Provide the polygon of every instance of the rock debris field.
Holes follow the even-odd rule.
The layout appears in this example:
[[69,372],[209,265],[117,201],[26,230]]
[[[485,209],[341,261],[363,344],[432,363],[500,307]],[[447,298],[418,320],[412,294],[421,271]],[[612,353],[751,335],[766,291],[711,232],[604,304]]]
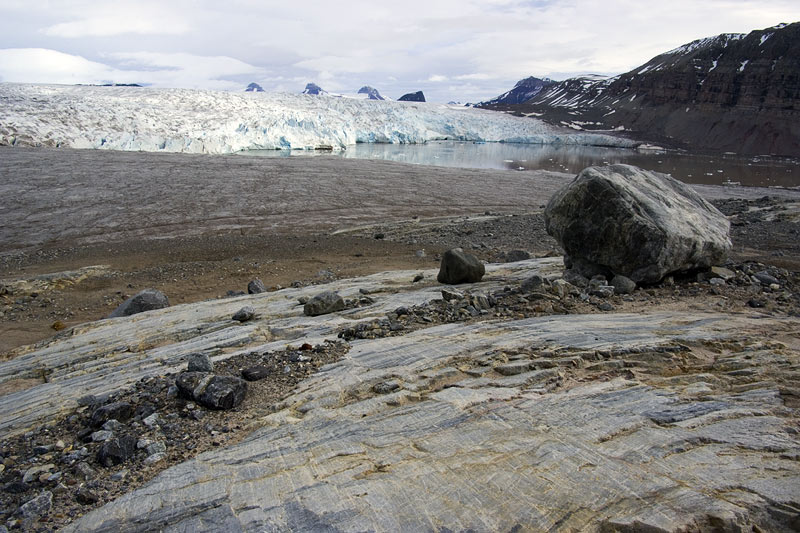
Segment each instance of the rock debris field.
[[[544,233],[541,209],[553,191],[546,187],[526,208],[464,205],[453,192],[452,213],[403,213],[332,221],[315,239],[392,246],[408,257],[407,268],[297,281],[280,288],[252,280],[249,290],[109,319],[113,305],[94,321],[71,325],[34,345],[14,347],[0,365],[0,531],[147,531],[151,530],[306,531],[774,531],[800,528],[800,275],[797,233],[800,195],[789,191],[699,190],[730,220],[733,248],[725,264],[667,276],[657,283],[609,290],[612,279],[581,279],[566,272],[558,244]],[[475,281],[453,285],[438,282],[440,258],[453,246],[482,260],[485,272]],[[47,269],[49,248],[28,243],[41,251],[6,255],[6,273],[14,263]],[[4,278],[4,298],[22,298],[32,280]],[[307,305],[325,292],[339,295],[332,312]],[[41,299],[56,290],[46,279],[34,287]],[[104,272],[90,272],[73,285],[89,283]],[[480,187],[469,179],[458,188]]]

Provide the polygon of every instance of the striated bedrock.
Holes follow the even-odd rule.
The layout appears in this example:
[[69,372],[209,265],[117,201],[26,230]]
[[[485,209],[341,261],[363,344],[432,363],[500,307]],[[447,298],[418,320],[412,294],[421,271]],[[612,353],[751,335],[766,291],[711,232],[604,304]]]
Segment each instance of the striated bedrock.
[[643,170],[629,165],[613,165],[605,167],[588,167],[551,198],[545,210],[545,222],[548,233],[558,240],[566,252],[565,263],[588,279],[597,274],[626,276],[637,283],[656,283],[669,273],[709,267],[723,263],[731,246],[728,221],[726,217],[689,187],[667,175]]
[[[714,312],[652,310],[648,313],[561,315],[442,324],[395,336],[352,341],[348,354],[303,383],[271,413],[253,421],[256,430],[237,444],[208,452],[164,471],[146,485],[68,525],[64,531],[379,531],[508,530],[654,531],[780,529],[796,528],[800,507],[800,443],[796,406],[788,400],[800,362],[797,317],[752,317]],[[220,360],[242,350],[259,350],[334,337],[337,330],[440,297],[442,285],[411,283],[414,272],[402,271],[333,282],[322,287],[348,297],[368,291],[374,304],[318,317],[305,316],[297,299],[320,291],[320,285],[177,306],[80,326],[0,366],[0,381],[25,368],[50,368],[49,382],[4,397],[0,409],[3,433],[18,433],[59,416],[82,395],[122,389],[140,378],[183,369],[187,353],[205,352]],[[482,281],[459,289],[490,293],[538,275],[544,278],[560,275],[559,258],[551,258],[488,266]],[[245,303],[257,309],[257,319],[234,325],[230,314]]]

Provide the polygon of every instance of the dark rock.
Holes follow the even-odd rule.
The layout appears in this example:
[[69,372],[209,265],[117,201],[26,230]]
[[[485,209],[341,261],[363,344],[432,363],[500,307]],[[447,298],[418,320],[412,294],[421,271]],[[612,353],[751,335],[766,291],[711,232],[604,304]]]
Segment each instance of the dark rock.
[[244,296],[246,293],[244,291],[240,291],[228,290],[226,293],[226,297],[233,297]]
[[545,278],[539,275],[533,275],[523,281],[521,287],[523,291],[527,292],[531,292],[540,290],[546,282]]
[[182,372],[176,379],[175,383],[178,389],[179,395],[188,399],[195,399],[196,395],[200,394],[207,384],[212,378],[214,375],[206,372]]
[[589,279],[579,273],[573,269],[567,269],[563,275],[563,279],[570,284],[582,289],[587,287],[589,283]]
[[304,304],[304,314],[307,316],[316,316],[344,310],[345,306],[344,301],[340,295],[332,291],[327,291],[316,295]]
[[113,419],[122,422],[130,419],[134,413],[134,409],[133,405],[127,402],[113,402],[115,403],[108,404],[97,409],[91,414],[91,422],[93,426],[98,427]]
[[11,481],[13,482],[6,483],[3,487],[3,491],[7,493],[14,494],[20,494],[26,492],[30,487],[29,485],[20,481]]
[[636,283],[631,279],[621,275],[617,275],[612,278],[611,284],[614,288],[614,292],[618,294],[629,294],[633,292],[636,287]]
[[213,372],[213,364],[210,359],[206,354],[196,353],[192,353],[187,356],[187,370],[190,372]]
[[553,196],[545,209],[545,220],[548,233],[557,239],[570,258],[574,269],[583,275],[608,274],[623,275],[638,283],[655,283],[671,272],[711,267],[724,261],[731,247],[728,219],[688,186],[667,175],[643,170],[629,165],[612,165],[605,167],[589,167]]
[[124,302],[108,316],[108,318],[123,317],[147,311],[169,307],[169,302],[166,296],[161,292],[155,289],[145,289]]
[[269,368],[265,366],[259,365],[244,368],[241,372],[243,378],[248,381],[257,381],[265,378],[269,376],[271,372]]
[[92,491],[85,487],[79,487],[75,494],[75,500],[79,503],[83,505],[91,505],[99,501],[99,497]]
[[124,436],[114,437],[104,442],[97,454],[97,459],[100,464],[107,467],[114,465],[122,464],[133,456],[136,450],[136,444],[137,440],[133,437],[128,435],[122,435]]
[[423,280],[424,279],[424,275],[420,273],[415,275],[412,281],[414,283],[416,283]]
[[417,91],[417,92],[405,94],[398,99],[398,101],[424,102],[427,101],[426,100],[422,91]]
[[442,298],[446,301],[451,301],[463,299],[466,296],[462,292],[452,289],[442,289],[441,292]]
[[754,308],[763,308],[767,305],[766,304],[765,300],[761,299],[757,299],[753,298],[755,299],[750,299],[747,303],[749,307]]
[[245,92],[264,92],[264,90],[258,83],[252,82],[246,87]]
[[460,248],[454,248],[446,251],[443,255],[440,268],[437,279],[440,283],[453,284],[479,282],[485,273],[485,267],[478,259],[471,255],[466,253]]
[[232,376],[214,376],[199,395],[195,396],[195,400],[207,407],[211,409],[220,410],[231,409],[241,404],[245,397],[247,389],[247,383],[242,379]]
[[264,284],[260,279],[257,278],[252,280],[248,283],[247,290],[248,294],[258,294],[266,292],[266,288]]
[[37,519],[47,514],[52,507],[53,495],[50,491],[43,491],[42,493],[22,505],[19,510],[24,519],[33,520]]
[[522,250],[512,250],[505,253],[505,262],[514,262],[526,260],[530,259],[531,257],[530,253],[526,251]]
[[753,277],[757,279],[761,283],[765,285],[777,284],[780,285],[780,281],[769,273],[765,271],[761,271],[754,274],[753,273]]
[[245,306],[238,310],[231,318],[236,321],[243,322],[249,321],[255,318],[255,309],[250,306]]

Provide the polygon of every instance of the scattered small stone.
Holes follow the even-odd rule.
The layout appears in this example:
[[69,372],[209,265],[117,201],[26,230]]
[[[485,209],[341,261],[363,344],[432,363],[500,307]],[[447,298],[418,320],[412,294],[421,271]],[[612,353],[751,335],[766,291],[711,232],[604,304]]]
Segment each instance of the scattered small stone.
[[213,376],[199,395],[194,398],[198,402],[208,408],[218,410],[232,409],[242,403],[245,397],[247,389],[247,383],[242,379],[232,376]]
[[249,306],[245,306],[238,310],[232,317],[232,319],[240,322],[244,322],[252,320],[255,316],[255,311],[253,307]]
[[374,235],[374,239],[379,240],[386,238],[384,233],[375,233]]
[[56,320],[51,326],[52,329],[56,331],[60,331],[66,328],[67,327],[65,323],[64,322],[60,320]]
[[268,367],[259,365],[244,368],[241,372],[243,378],[248,381],[257,381],[265,378],[270,375],[270,371]]
[[415,275],[412,281],[414,283],[420,282],[420,281],[424,280],[424,274],[420,273],[419,273]]
[[143,462],[148,465],[157,463],[166,459],[166,453],[162,452],[158,452],[148,456]]
[[769,286],[773,284],[778,285],[780,284],[779,280],[767,272],[765,271],[761,271],[754,274],[753,273],[753,277],[758,280],[761,284]]
[[99,501],[99,497],[92,491],[85,487],[80,487],[75,494],[75,500],[79,503],[83,505],[91,505],[96,503]]
[[49,512],[52,506],[53,498],[52,492],[48,491],[43,491],[39,495],[25,503],[20,508],[20,513],[24,519],[35,520],[41,517]]
[[629,294],[633,293],[636,288],[636,282],[625,276],[621,275],[615,275],[611,281],[611,286],[613,286],[615,294]]
[[159,426],[160,419],[158,413],[152,413],[152,414],[142,420],[142,421],[147,427],[152,429]]
[[509,263],[521,261],[530,259],[531,257],[530,253],[526,251],[522,250],[512,250],[505,253],[505,262]]
[[459,300],[463,299],[465,295],[461,292],[454,289],[450,289],[446,288],[441,290],[442,298],[446,301],[450,301]]
[[125,421],[129,419],[133,416],[134,410],[133,406],[127,402],[115,402],[101,407],[97,409],[92,413],[91,420],[93,426],[97,427],[101,426],[110,419],[114,419],[120,421]]
[[747,303],[749,307],[754,308],[763,308],[766,306],[766,302],[762,299],[758,299],[752,298],[754,299],[750,299]]
[[250,294],[258,294],[263,293],[267,291],[266,287],[260,279],[256,278],[248,282],[247,291]]
[[541,289],[546,282],[545,278],[539,275],[534,275],[529,277],[523,281],[521,287],[523,291],[527,292],[531,292],[536,291]]
[[124,425],[115,419],[110,419],[103,424],[102,429],[113,432],[114,431],[118,431],[125,427]]
[[103,442],[109,440],[113,435],[113,431],[103,430],[93,432],[90,439],[94,442]]
[[187,356],[187,370],[191,372],[213,372],[213,364],[208,356],[208,355],[200,353],[192,353]]
[[125,480],[129,473],[128,469],[123,469],[111,475],[111,479],[114,481],[121,481]]
[[103,444],[98,452],[97,459],[100,464],[107,467],[123,463],[133,456],[136,448],[136,438],[125,434],[124,436],[114,437],[108,440]]

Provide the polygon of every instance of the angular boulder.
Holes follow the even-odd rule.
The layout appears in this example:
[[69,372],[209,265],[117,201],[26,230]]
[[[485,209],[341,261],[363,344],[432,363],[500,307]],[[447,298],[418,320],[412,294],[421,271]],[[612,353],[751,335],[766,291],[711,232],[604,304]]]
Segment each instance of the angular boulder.
[[638,284],[659,282],[668,273],[709,267],[724,262],[731,247],[728,219],[688,186],[665,174],[647,171],[627,164],[586,168],[570,183],[552,197],[545,210],[546,229],[561,245],[566,252],[565,263],[581,275],[591,277],[597,274],[626,276]]
[[485,267],[478,259],[470,254],[466,253],[460,248],[455,248],[446,251],[443,255],[437,279],[439,283],[451,284],[470,283],[479,282],[485,273]]
[[344,300],[338,293],[331,291],[326,291],[315,296],[304,304],[304,314],[307,316],[316,316],[344,310],[345,306]]
[[255,278],[248,283],[248,294],[258,294],[266,292],[266,287],[263,282],[259,278]]
[[247,384],[243,379],[233,376],[223,376],[200,372],[182,372],[175,381],[181,396],[191,399],[210,409],[221,410],[231,409],[240,405],[246,396]]
[[134,296],[126,300],[115,309],[107,318],[111,318],[128,316],[147,311],[169,307],[169,302],[166,296],[161,292],[155,289],[145,289]]

